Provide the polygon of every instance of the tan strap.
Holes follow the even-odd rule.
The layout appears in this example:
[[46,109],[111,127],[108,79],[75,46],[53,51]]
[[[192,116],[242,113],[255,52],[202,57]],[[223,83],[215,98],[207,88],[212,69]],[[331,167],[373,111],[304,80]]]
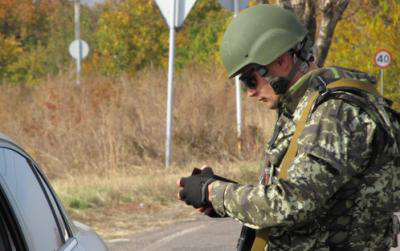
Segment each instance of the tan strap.
[[298,122],[297,121],[296,129],[293,136],[291,140],[287,151],[282,161],[281,167],[280,169],[279,178],[283,179],[287,179],[288,177],[288,167],[290,166],[294,159],[296,155],[298,147],[298,139],[302,132],[304,128],[311,110],[316,99],[320,96],[319,92],[317,92],[312,95],[307,104]]
[[263,229],[256,231],[256,236],[252,246],[251,251],[264,251],[265,247],[267,244],[268,243],[269,229]]
[[358,89],[378,96],[382,96],[381,95],[376,88],[376,86],[367,82],[357,81],[358,80],[344,79],[340,79],[342,80],[335,81],[327,85],[328,90],[329,89],[332,89],[340,87],[346,88],[347,87]]
[[[320,96],[320,92],[315,92],[309,100],[298,122],[297,123],[295,131],[293,136],[291,140],[287,151],[281,164],[279,178],[286,179],[288,178],[288,168],[292,163],[297,153],[298,147],[298,140],[300,136],[303,131],[307,121],[312,108],[316,100]],[[329,84],[327,86],[328,89],[332,89],[340,87],[346,88],[347,87],[358,89],[377,95],[380,95],[374,85],[364,82],[348,79],[343,79],[336,81]]]
[[[300,136],[303,131],[307,121],[310,113],[316,100],[320,96],[320,92],[315,92],[311,97],[308,102],[298,122],[293,136],[291,140],[287,151],[281,164],[279,178],[284,179],[288,179],[288,168],[292,163],[297,153],[298,147],[298,140]],[[348,87],[362,90],[379,96],[380,95],[375,87],[371,84],[359,81],[352,80],[348,79],[342,79],[331,83],[327,85],[327,89],[332,89],[340,87]],[[252,247],[251,251],[263,251],[268,242],[269,230],[267,229],[263,229],[256,232],[256,237]]]

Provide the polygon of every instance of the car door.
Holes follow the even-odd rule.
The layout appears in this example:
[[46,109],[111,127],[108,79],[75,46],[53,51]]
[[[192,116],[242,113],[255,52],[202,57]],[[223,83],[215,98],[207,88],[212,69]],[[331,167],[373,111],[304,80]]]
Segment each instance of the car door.
[[50,206],[54,209],[54,214],[60,228],[60,234],[64,237],[65,243],[58,251],[83,251],[87,250],[106,251],[107,247],[101,238],[92,230],[88,227],[80,223],[78,227],[72,222],[61,203],[57,197],[49,182],[46,177],[36,163],[32,162],[31,164],[37,174],[37,177],[49,199]]
[[[3,139],[0,134],[0,213],[2,208],[6,208],[9,212],[6,218],[14,218],[15,226],[3,231],[9,239],[10,244],[5,241],[5,245],[15,245],[15,250],[22,250],[45,251],[49,250],[66,251],[77,251],[94,250],[99,251],[108,250],[102,239],[91,229],[83,229],[75,226],[68,216],[46,177],[34,161],[21,149],[10,141]],[[0,242],[2,232],[0,220]],[[5,199],[1,202],[2,197]]]
[[35,169],[30,160],[15,149],[4,147],[0,147],[0,182],[4,194],[8,201],[9,206],[16,218],[16,221],[20,228],[21,232],[29,250],[36,250],[40,251],[47,250],[57,250],[64,245],[66,236],[62,225],[57,218],[57,214],[55,210],[51,205],[51,199],[46,192],[42,182],[38,178],[38,174]]

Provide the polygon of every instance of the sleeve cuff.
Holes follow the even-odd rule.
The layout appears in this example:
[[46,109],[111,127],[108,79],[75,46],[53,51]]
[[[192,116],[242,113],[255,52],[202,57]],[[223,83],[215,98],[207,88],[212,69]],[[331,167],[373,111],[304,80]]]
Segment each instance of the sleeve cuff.
[[224,195],[226,188],[229,184],[228,182],[218,181],[218,180],[212,183],[210,201],[213,207],[213,208],[216,212],[217,213],[222,216],[225,216],[224,197]]

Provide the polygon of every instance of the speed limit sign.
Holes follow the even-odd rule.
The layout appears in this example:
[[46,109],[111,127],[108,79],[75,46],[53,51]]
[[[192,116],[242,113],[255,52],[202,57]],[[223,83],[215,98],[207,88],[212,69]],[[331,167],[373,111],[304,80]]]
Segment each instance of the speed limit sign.
[[389,66],[392,60],[392,58],[390,52],[386,50],[379,50],[375,55],[375,64],[381,68],[385,68]]

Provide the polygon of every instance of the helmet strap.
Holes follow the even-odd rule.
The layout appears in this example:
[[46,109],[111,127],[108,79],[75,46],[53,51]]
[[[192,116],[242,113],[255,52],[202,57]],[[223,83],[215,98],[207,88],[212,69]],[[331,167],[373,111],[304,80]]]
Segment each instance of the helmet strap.
[[294,63],[292,68],[287,77],[265,77],[270,84],[277,95],[283,95],[289,88],[289,86],[297,72],[300,71],[304,73],[308,71],[310,63],[314,61],[312,42],[309,38],[305,37],[305,39],[300,43],[296,45],[296,47],[291,50],[293,57]]
[[288,90],[289,86],[293,79],[295,75],[298,71],[303,62],[301,59],[297,59],[294,64],[292,68],[287,77],[278,76],[274,77],[268,76],[265,77],[266,79],[270,84],[272,88],[277,95],[283,95]]

